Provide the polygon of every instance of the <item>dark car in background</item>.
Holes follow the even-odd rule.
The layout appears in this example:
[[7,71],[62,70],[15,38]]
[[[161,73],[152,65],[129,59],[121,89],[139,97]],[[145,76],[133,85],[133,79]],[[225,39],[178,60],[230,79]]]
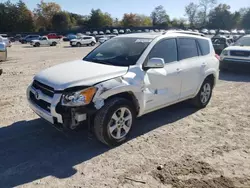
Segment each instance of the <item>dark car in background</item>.
[[39,40],[40,36],[41,35],[28,35],[25,37],[20,39],[19,42],[21,42],[23,44],[29,43],[33,40]]
[[234,42],[233,38],[231,38],[224,36],[216,36],[211,39],[213,44],[213,46],[215,50],[215,51],[217,54],[221,54],[222,51],[226,48],[232,45]]

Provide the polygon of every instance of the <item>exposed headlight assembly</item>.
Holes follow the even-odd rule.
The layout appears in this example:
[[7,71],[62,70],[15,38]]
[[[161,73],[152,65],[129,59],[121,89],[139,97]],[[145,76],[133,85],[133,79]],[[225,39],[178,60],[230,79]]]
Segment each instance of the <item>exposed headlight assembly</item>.
[[97,88],[93,87],[91,87],[80,91],[68,93],[63,95],[61,103],[64,106],[83,106],[89,104],[92,100],[97,90]]

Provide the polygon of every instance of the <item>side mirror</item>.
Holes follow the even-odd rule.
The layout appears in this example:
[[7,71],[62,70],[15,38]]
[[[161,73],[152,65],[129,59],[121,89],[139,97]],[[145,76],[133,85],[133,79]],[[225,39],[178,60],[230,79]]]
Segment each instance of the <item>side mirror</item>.
[[148,69],[155,68],[164,68],[165,63],[164,60],[165,59],[159,58],[152,58],[148,60],[149,61],[145,63],[144,68]]

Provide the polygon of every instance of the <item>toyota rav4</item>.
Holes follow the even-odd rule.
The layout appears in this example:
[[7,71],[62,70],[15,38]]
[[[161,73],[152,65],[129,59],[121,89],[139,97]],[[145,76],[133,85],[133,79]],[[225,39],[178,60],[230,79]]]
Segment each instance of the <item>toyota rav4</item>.
[[164,33],[147,33],[122,35],[111,39],[96,48],[81,60],[60,64],[45,70],[36,75],[33,81],[27,90],[27,97],[31,108],[41,117],[51,123],[64,129],[74,129],[88,121],[88,123],[98,139],[105,144],[112,146],[121,144],[127,139],[135,120],[135,118],[170,105],[186,100],[191,99],[198,108],[205,108],[209,102],[219,74],[219,62],[218,57],[215,53],[211,40],[202,36],[197,33],[176,31],[169,31]]

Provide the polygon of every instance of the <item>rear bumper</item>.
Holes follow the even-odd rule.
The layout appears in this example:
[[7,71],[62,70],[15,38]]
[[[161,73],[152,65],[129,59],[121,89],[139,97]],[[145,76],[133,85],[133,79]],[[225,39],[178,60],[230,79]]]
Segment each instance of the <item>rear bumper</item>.
[[250,59],[248,60],[236,59],[228,58],[224,58],[220,63],[220,69],[225,69],[233,71],[250,72]]

